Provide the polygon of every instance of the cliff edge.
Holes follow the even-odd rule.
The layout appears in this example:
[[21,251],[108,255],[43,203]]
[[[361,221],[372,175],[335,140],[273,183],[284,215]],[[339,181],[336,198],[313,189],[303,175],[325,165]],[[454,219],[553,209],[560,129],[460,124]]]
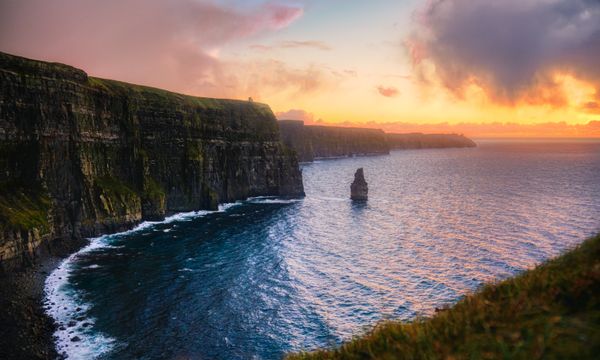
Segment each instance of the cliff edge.
[[413,149],[436,148],[458,148],[477,147],[476,143],[472,140],[462,135],[454,134],[433,134],[411,133],[402,134],[390,133],[386,133],[386,140],[391,149]]
[[281,144],[277,121],[267,105],[252,102],[191,97],[158,89],[91,77],[81,70],[66,65],[36,61],[0,53],[0,267],[30,263],[37,252],[77,242],[86,237],[123,230],[143,220],[159,220],[172,213],[216,208],[218,203],[229,202],[253,196],[303,196],[302,178],[295,153]]

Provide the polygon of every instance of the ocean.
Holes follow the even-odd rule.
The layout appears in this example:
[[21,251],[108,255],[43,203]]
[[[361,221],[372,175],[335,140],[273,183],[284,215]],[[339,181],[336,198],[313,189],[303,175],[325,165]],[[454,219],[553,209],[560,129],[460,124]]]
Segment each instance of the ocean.
[[[63,262],[46,280],[46,310],[59,324],[55,339],[58,350],[72,359],[280,359],[285,353],[338,345],[388,319],[408,320],[433,314],[437,307],[450,305],[483,284],[507,278],[572,248],[600,229],[600,141],[492,141],[478,141],[478,148],[392,151],[391,155],[324,160],[302,165],[306,195],[304,199],[255,198],[221,206],[218,212],[202,211],[175,215],[162,222],[144,223],[124,233],[91,239],[89,245]],[[362,166],[369,186],[369,202],[353,203],[349,198],[354,172]]]

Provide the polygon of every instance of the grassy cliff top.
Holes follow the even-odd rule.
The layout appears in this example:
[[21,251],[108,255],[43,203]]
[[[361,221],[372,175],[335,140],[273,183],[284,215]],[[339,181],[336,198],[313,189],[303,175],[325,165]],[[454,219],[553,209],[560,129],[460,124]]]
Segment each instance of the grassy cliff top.
[[75,82],[117,95],[137,96],[165,102],[175,102],[207,109],[223,109],[229,107],[251,108],[258,112],[274,117],[269,106],[261,103],[239,100],[198,97],[181,94],[157,88],[118,81],[92,77],[87,75],[84,71],[65,64],[35,60],[0,52],[0,71],[6,71],[25,76],[37,76]]
[[496,284],[487,285],[478,292],[465,298],[452,307],[438,312],[433,318],[416,320],[410,323],[391,322],[381,324],[370,333],[355,339],[339,348],[311,353],[291,355],[289,359],[479,359],[595,359],[600,353],[600,235],[586,241],[575,249],[557,258],[515,277]]
[[92,77],[88,77],[88,84],[92,87],[103,90],[115,95],[122,95],[143,97],[164,102],[176,102],[207,109],[224,109],[231,106],[253,108],[258,111],[271,115],[273,114],[268,104],[232,99],[224,99],[201,97],[192,96],[173,92],[167,90],[141,85],[114,80]]

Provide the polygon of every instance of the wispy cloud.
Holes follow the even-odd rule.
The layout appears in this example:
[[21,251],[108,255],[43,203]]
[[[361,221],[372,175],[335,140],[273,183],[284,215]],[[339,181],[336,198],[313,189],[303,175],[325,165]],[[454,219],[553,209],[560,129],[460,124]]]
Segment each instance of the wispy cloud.
[[301,67],[293,67],[282,61],[270,59],[271,60],[261,60],[243,64],[232,63],[227,66],[233,74],[239,66],[245,66],[244,75],[246,82],[239,87],[246,93],[258,98],[273,93],[280,93],[284,92],[293,97],[310,94],[323,89],[335,86],[337,78],[333,74],[322,67],[313,64]]
[[308,40],[304,41],[293,41],[283,41],[272,45],[256,44],[250,45],[250,48],[255,50],[266,51],[277,49],[303,49],[310,48],[318,50],[327,51],[332,50],[332,47],[325,43],[321,41]]

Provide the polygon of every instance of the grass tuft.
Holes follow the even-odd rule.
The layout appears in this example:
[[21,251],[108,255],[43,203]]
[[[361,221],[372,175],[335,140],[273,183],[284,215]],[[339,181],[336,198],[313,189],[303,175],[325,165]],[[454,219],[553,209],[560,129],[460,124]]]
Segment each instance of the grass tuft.
[[50,199],[44,191],[33,186],[28,189],[3,184],[0,193],[0,228],[4,227],[15,230],[23,230],[27,231],[35,228],[39,230],[43,233],[47,233],[50,229],[47,216],[51,203]]

